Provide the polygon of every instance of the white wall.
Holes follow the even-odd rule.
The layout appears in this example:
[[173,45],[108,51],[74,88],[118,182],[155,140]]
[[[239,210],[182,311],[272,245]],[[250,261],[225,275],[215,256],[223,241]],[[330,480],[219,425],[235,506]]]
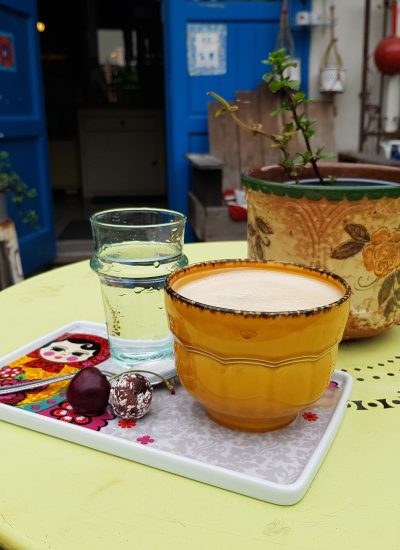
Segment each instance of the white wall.
[[[337,109],[336,124],[336,137],[337,149],[341,151],[358,149],[359,141],[360,99],[362,76],[363,41],[365,0],[313,0],[313,12],[320,12],[325,16],[325,20],[329,20],[330,13],[329,9],[330,5],[334,5],[336,19],[335,34],[338,39],[337,46],[346,71],[345,93],[334,95]],[[311,29],[312,37],[310,63],[309,86],[309,97],[316,99],[323,99],[318,90],[318,82],[319,72],[324,53],[330,41],[330,32],[329,27],[315,27]],[[371,4],[370,46],[369,50],[371,54],[382,36],[382,7],[383,0],[373,0]],[[370,63],[371,100],[376,103],[378,99],[377,73],[372,56]],[[323,93],[325,100],[329,100],[328,95]]]

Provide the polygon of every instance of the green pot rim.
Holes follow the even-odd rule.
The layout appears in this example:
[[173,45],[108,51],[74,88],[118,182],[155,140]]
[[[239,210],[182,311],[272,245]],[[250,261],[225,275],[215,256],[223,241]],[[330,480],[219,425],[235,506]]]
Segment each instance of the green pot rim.
[[[317,201],[324,198],[330,201],[339,201],[345,199],[352,201],[357,201],[366,198],[372,200],[376,200],[385,197],[392,198],[396,198],[400,197],[400,184],[395,184],[388,182],[388,184],[368,185],[364,187],[361,185],[346,185],[342,186],[328,185],[324,186],[317,184],[297,184],[286,182],[275,182],[268,180],[264,180],[247,174],[243,172],[241,175],[241,182],[244,187],[256,191],[277,196],[286,196],[292,198],[307,198],[308,200]],[[364,178],[355,178],[361,181],[369,181]]]

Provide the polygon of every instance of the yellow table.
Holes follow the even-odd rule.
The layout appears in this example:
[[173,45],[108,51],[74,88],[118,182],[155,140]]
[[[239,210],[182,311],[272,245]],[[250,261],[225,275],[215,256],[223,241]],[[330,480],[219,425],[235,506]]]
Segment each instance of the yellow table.
[[[400,326],[370,340],[341,344],[337,368],[346,370],[355,378],[351,400],[342,425],[321,467],[304,498],[296,505],[285,507],[273,505],[103,453],[0,421],[1,454],[0,523],[0,545],[7,549],[97,550],[108,548],[119,550],[138,548],[186,550],[227,548],[234,549],[362,550],[400,548],[400,459]],[[0,356],[68,322],[80,319],[104,321],[99,285],[87,262],[81,262],[45,273],[0,292]],[[246,243],[187,244],[186,251],[191,262],[207,259],[246,257]]]

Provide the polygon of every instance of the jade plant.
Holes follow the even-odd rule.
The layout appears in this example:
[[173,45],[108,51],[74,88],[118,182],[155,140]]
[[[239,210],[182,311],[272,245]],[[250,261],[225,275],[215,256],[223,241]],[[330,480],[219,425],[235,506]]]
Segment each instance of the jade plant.
[[27,185],[12,168],[8,152],[4,151],[0,151],[0,193],[10,193],[12,202],[20,208],[19,212],[20,212],[23,223],[29,224],[36,227],[38,220],[38,215],[36,211],[25,207],[25,200],[34,199],[37,195],[36,189]]
[[[265,131],[259,123],[249,125],[239,118],[237,114],[239,107],[231,104],[215,92],[207,92],[221,104],[221,108],[217,111],[216,116],[229,115],[239,127],[256,135],[260,135],[271,140],[272,146],[279,149],[283,155],[280,164],[289,178],[298,181],[304,168],[311,166],[317,179],[320,184],[330,183],[331,178],[324,182],[318,167],[318,161],[332,157],[331,153],[327,153],[320,147],[312,149],[311,139],[316,131],[315,127],[316,121],[308,118],[303,107],[311,101],[304,92],[300,91],[300,82],[291,78],[290,73],[292,68],[297,66],[292,57],[286,54],[286,49],[280,49],[270,53],[267,59],[261,62],[270,66],[271,70],[263,75],[263,79],[267,84],[272,93],[281,95],[281,106],[270,113],[271,117],[286,113],[290,121],[283,123],[281,132],[271,134]],[[298,133],[302,136],[305,147],[304,152],[297,152],[291,155],[289,151],[289,144]]]

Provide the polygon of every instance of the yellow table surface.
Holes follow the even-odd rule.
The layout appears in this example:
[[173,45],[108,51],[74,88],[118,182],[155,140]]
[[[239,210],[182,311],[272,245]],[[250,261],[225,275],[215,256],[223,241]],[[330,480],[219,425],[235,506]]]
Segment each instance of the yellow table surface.
[[[354,384],[350,404],[338,433],[320,469],[303,499],[293,506],[277,506],[139,464],[0,421],[0,545],[7,549],[97,550],[111,548],[116,550],[133,549],[263,549],[334,550],[399,549],[400,542],[400,327],[396,327],[373,339],[341,344],[336,368],[345,369],[353,376]],[[98,280],[86,261],[50,271],[0,292],[0,357],[68,322],[76,320],[104,321]],[[246,257],[246,244],[242,242],[190,244],[185,247],[191,263],[205,259]]]

